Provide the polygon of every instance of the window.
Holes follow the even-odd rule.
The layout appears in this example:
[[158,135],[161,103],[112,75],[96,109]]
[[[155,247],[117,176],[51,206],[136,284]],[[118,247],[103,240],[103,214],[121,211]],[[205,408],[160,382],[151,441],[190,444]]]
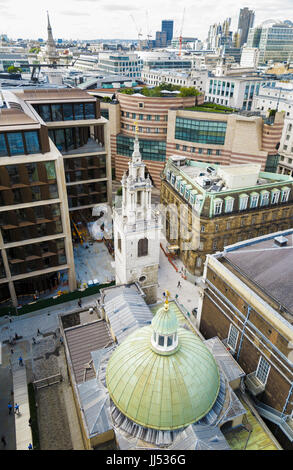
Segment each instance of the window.
[[23,140],[21,132],[15,132],[11,133],[7,133],[8,144],[9,146],[11,156],[12,155],[16,155],[23,154],[25,153],[24,148]]
[[227,340],[227,344],[234,352],[236,349],[236,348],[239,332],[237,328],[232,324],[230,324],[229,332]]
[[38,137],[38,133],[36,131],[32,131],[30,132],[26,132],[24,133],[26,146],[27,150],[27,153],[31,154],[36,153],[40,153],[40,146]]
[[76,103],[75,102],[74,107],[75,120],[83,120],[84,118],[83,108],[83,104],[81,103]]
[[271,200],[271,204],[277,204],[279,200],[280,192],[281,191],[276,191],[272,192]]
[[244,196],[240,196],[239,201],[239,210],[246,210],[247,208],[248,200],[248,196],[246,195],[242,195]]
[[257,194],[251,194],[250,201],[250,208],[256,208],[258,204],[259,195]]
[[167,347],[173,346],[172,345],[173,341],[172,336],[168,336],[167,339]]
[[225,121],[215,121],[199,120],[176,117],[175,136],[176,139],[185,140],[191,142],[197,142],[207,144],[219,144],[223,145],[225,141],[226,130],[227,124]]
[[[140,150],[143,160],[161,161],[165,161],[166,157],[166,141],[157,141],[140,139]],[[118,154],[127,156],[131,157],[134,149],[134,144],[133,146],[134,139],[123,135],[118,135],[116,140],[117,144],[116,150]]]
[[214,214],[217,215],[221,214],[222,208],[222,201],[220,200],[215,200],[214,203]]
[[205,225],[202,225],[201,228],[201,232],[205,232]]
[[218,241],[216,238],[214,241],[213,239],[213,245],[212,243],[213,250],[216,250],[217,249]]
[[267,192],[262,192],[261,194],[261,198],[260,205],[261,207],[266,206],[269,204],[270,194],[270,193],[266,191]]
[[51,105],[52,115],[52,120],[55,121],[62,121],[63,119],[62,113],[62,109],[61,104],[53,104]]
[[138,242],[138,257],[147,256],[148,254],[148,239],[146,238],[142,239],[141,238]]
[[197,257],[196,262],[196,267],[199,268],[201,267],[202,263],[202,259],[199,257]]
[[164,346],[164,336],[159,335],[159,337],[158,342],[159,346]]
[[68,104],[63,104],[63,112],[64,120],[74,120],[73,113],[73,109],[72,104],[66,103]]
[[260,382],[264,385],[266,384],[268,377],[270,369],[270,364],[261,356],[259,360],[256,372],[256,376]]
[[226,198],[225,203],[225,212],[228,213],[233,211],[234,199],[235,198]]
[[5,138],[4,134],[0,134],[0,156],[7,156],[8,154],[7,148],[6,145]]
[[87,119],[94,119],[96,118],[95,107],[95,103],[84,103],[84,118]]
[[286,188],[282,189],[281,196],[281,202],[284,203],[282,202],[287,202],[289,198],[290,189],[289,188],[287,189],[288,188],[284,189]]

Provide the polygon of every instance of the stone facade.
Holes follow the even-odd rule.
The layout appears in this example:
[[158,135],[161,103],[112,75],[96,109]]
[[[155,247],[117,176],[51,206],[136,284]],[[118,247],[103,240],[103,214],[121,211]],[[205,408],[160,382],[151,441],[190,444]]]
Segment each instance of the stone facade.
[[[204,192],[198,185],[187,178],[185,174],[180,173],[180,169],[170,163],[170,158],[164,171],[161,187],[161,202],[169,211],[166,216],[166,238],[173,245],[179,245],[179,254],[188,271],[198,276],[202,274],[206,255],[221,250],[226,246],[237,242],[280,230],[284,230],[293,226],[293,199],[292,188],[293,182],[292,178],[279,175],[274,179],[272,174],[263,172],[259,175],[265,179],[267,174],[270,178],[262,185],[227,191],[214,194]],[[240,209],[240,197],[244,192],[247,198],[252,198],[251,194],[258,191],[259,197],[262,190],[272,190],[276,187],[280,189],[288,184],[291,190],[287,201],[263,206],[259,204],[254,208]],[[168,178],[168,171],[172,172],[173,177],[178,177],[182,174],[182,180],[196,191],[198,191],[198,199],[202,201],[200,213],[196,216],[194,203],[190,203]],[[223,200],[230,197],[234,199],[234,205],[231,212],[222,211],[218,214],[214,214],[214,200],[217,196]],[[186,233],[194,231],[193,220],[198,219],[196,226],[197,233],[193,235],[198,237],[198,247],[194,249],[183,249],[182,245],[186,239]],[[172,216],[179,219],[180,228],[176,239],[172,238],[170,234]],[[186,211],[186,217],[179,216],[182,205]],[[204,171],[205,164],[197,164],[202,166]]]
[[157,299],[158,267],[159,263],[160,233],[160,223],[156,215],[152,213],[151,202],[151,182],[148,176],[145,176],[145,166],[141,159],[138,140],[136,136],[135,147],[129,167],[129,171],[128,178],[125,173],[122,179],[122,208],[115,210],[113,215],[116,280],[116,284],[126,284],[132,282],[139,282],[146,296],[146,303],[155,303]]

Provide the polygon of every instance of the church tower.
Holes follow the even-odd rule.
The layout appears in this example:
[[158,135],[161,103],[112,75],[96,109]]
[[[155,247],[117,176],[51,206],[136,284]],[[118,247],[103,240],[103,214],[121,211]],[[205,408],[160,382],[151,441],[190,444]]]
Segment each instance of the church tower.
[[46,52],[47,60],[51,63],[53,63],[57,61],[58,59],[55,42],[53,38],[52,29],[50,24],[49,13],[47,12],[48,25],[47,27],[48,37],[47,41]]
[[122,179],[122,207],[114,210],[113,219],[115,258],[116,284],[123,284],[133,282],[138,282],[146,295],[146,303],[154,303],[157,301],[158,269],[159,264],[160,242],[160,237],[161,225],[159,217],[152,211],[151,202],[151,193],[152,185],[149,175],[145,176],[145,165],[142,160],[139,148],[139,141],[136,133],[134,144],[134,151],[129,164],[128,177],[125,172]]

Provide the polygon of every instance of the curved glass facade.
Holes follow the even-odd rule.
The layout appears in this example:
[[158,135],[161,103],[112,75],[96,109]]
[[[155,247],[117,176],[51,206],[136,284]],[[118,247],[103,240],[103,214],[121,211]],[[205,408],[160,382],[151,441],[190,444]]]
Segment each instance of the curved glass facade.
[[[166,141],[161,141],[153,140],[139,139],[140,149],[141,154],[143,160],[165,161],[166,157]],[[130,137],[122,135],[117,135],[117,141],[116,148],[117,154],[125,156],[131,157],[134,150],[134,139]]]
[[176,119],[175,134],[175,139],[185,140],[185,141],[201,143],[206,144],[217,144],[224,145],[227,125],[226,121],[215,121],[201,120],[189,119],[177,117]]

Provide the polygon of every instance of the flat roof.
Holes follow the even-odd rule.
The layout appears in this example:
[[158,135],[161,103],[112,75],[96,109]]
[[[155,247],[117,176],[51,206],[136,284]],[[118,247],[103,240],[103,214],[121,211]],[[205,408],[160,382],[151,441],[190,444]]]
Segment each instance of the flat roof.
[[[292,316],[293,314],[293,291],[292,287],[293,271],[293,230],[286,231],[254,239],[226,248],[220,261],[229,269],[229,264],[250,281],[259,290],[287,309]],[[282,234],[287,240],[286,246],[280,246],[275,243],[274,238]],[[290,320],[293,322],[293,315]]]
[[91,352],[113,345],[113,340],[106,322],[103,319],[89,323],[80,325],[70,328],[64,330],[64,332],[68,348],[76,383],[79,384],[95,377],[95,372],[92,360]]
[[39,123],[38,121],[33,119],[24,112],[21,110],[13,108],[4,108],[0,114],[0,126],[6,126],[4,127],[13,126],[17,126],[22,125],[20,126],[29,125],[31,128],[33,124],[34,125],[38,124],[38,128],[39,127]]
[[50,102],[52,101],[61,102],[65,100],[73,101],[74,100],[93,101],[96,99],[90,95],[85,91],[81,90],[77,88],[71,89],[64,88],[56,89],[57,88],[52,89],[48,88],[48,89],[43,88],[34,90],[30,89],[23,90],[19,92],[14,92],[16,96],[21,98],[26,101],[35,101]]

